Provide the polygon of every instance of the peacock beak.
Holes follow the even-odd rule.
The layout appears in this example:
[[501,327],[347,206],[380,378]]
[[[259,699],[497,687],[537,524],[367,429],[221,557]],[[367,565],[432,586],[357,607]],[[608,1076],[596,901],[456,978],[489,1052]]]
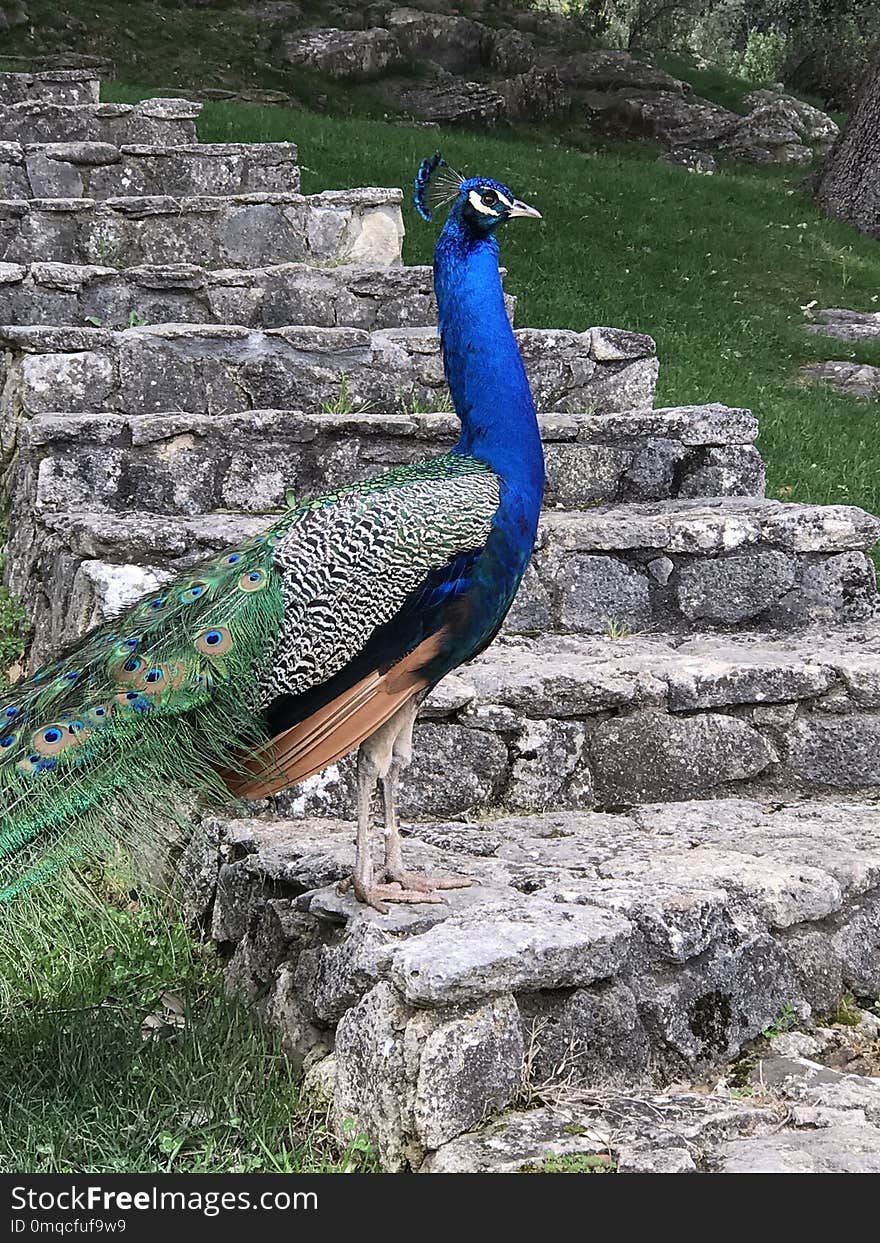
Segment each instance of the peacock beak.
[[519,200],[515,200],[512,207],[509,210],[508,215],[510,218],[517,217],[525,217],[541,219],[542,215],[537,209]]

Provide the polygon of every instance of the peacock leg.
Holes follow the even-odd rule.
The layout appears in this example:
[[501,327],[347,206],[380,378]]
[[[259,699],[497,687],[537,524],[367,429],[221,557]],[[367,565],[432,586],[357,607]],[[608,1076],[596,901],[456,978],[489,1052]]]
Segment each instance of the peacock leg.
[[468,878],[456,875],[422,875],[408,871],[404,867],[398,812],[398,797],[401,773],[409,766],[412,758],[412,736],[420,699],[411,699],[392,719],[399,727],[393,743],[390,762],[384,775],[380,777],[384,807],[385,864],[384,877],[386,881],[396,882],[407,891],[416,891],[424,895],[432,895],[435,891],[469,887],[473,882]]
[[360,901],[383,914],[389,913],[387,903],[436,903],[442,900],[421,888],[413,888],[403,884],[395,878],[388,883],[377,883],[374,876],[370,834],[373,797],[380,774],[387,773],[393,760],[394,745],[397,732],[397,714],[362,744],[358,752],[357,773],[358,810],[355,867],[352,875],[340,883],[339,892],[344,893],[351,887]]

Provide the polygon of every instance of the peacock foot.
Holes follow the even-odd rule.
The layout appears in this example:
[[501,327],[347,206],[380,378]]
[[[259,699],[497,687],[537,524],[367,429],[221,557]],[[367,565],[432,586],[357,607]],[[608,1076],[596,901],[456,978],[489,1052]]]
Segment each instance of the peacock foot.
[[433,904],[441,904],[443,899],[436,895],[431,888],[413,888],[402,885],[398,882],[364,884],[352,875],[342,880],[337,887],[337,892],[342,895],[352,888],[357,899],[381,914],[389,914],[388,903]]
[[454,874],[424,875],[407,871],[403,869],[385,867],[383,875],[386,882],[394,882],[409,891],[416,891],[429,894],[439,890],[449,890],[469,887],[474,883],[470,878]]

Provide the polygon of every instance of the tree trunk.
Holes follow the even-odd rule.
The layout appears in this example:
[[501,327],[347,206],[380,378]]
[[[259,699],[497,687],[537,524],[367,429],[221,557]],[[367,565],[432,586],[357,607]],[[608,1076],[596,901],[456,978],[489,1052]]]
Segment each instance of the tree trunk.
[[845,126],[813,180],[813,188],[818,202],[827,214],[849,223],[870,237],[880,238],[880,55],[867,71],[854,107]]

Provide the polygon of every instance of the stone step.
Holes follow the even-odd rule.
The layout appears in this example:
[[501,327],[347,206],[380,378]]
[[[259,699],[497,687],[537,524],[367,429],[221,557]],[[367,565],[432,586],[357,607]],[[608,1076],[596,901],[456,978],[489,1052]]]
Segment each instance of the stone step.
[[[0,342],[5,348],[5,443],[9,444],[9,420],[19,414],[107,412],[140,415],[176,410],[215,416],[262,408],[319,409],[328,405],[340,412],[395,413],[416,403],[430,411],[447,399],[436,329],[408,328],[369,332],[354,328],[297,327],[259,331],[232,325],[165,324],[117,331],[96,328],[0,327]],[[565,330],[519,329],[517,335],[538,408],[603,412],[651,406],[658,367],[652,338],[615,329],[595,328],[582,333]],[[377,241],[376,217],[391,230],[400,208],[393,206],[350,212],[344,240],[332,243],[337,249],[354,251]]]
[[[267,514],[282,508],[286,494],[311,495],[395,466],[449,450],[458,438],[460,424],[453,413],[345,414],[260,410],[224,415],[169,413],[135,415],[40,413],[20,423],[14,477],[8,485],[14,512],[86,509],[188,516],[228,509]],[[758,423],[748,411],[712,405],[598,415],[550,413],[541,416],[547,471],[546,506],[566,506],[721,495],[763,496],[763,464],[754,443]]]
[[39,199],[88,198],[100,200],[122,196],[168,196],[233,195],[255,192],[298,192],[300,181],[295,144],[287,143],[156,145],[115,145],[94,142],[57,142],[34,144],[0,143],[0,191],[5,199]]
[[196,143],[196,122],[203,104],[181,99],[152,99],[133,104],[87,102],[76,104],[63,104],[37,99],[16,103],[0,103],[0,141],[19,144],[100,142],[120,146],[127,144],[158,144],[164,146]]
[[99,102],[100,81],[96,73],[89,69],[51,69],[34,72],[0,72],[0,105],[12,105],[36,101],[68,106],[73,105],[95,104]]
[[[857,508],[790,505],[744,497],[544,511],[534,558],[504,628],[509,635],[547,634],[547,644],[564,643],[571,636],[597,634],[628,642],[632,633],[666,629],[685,632],[700,628],[801,630],[807,625],[871,618],[877,607],[874,570],[867,552],[880,532],[880,522]],[[21,476],[11,509],[6,577],[11,589],[22,597],[37,632],[31,659],[38,659],[207,556],[265,528],[268,516],[230,511],[184,518],[136,511],[151,482],[139,472],[130,479],[132,494],[125,512],[95,511],[87,499],[73,508],[42,511],[33,507],[33,481]],[[229,499],[240,507],[261,485],[250,461],[229,475]],[[121,482],[119,459],[108,446],[105,471]],[[188,463],[192,476],[201,481],[201,455],[197,450]],[[52,483],[59,493],[71,485],[59,470]],[[611,646],[611,654],[630,650]]]
[[329,191],[310,196],[291,193],[257,193],[211,197],[132,196],[98,201],[91,199],[0,200],[0,234],[7,263],[60,262],[125,268],[147,264],[190,263],[210,268],[251,267],[297,260],[324,263],[400,264],[403,231],[400,190],[367,188],[348,191]]
[[815,313],[815,322],[805,324],[805,330],[813,334],[830,336],[849,343],[867,342],[872,343],[880,342],[880,312],[862,312],[839,308],[828,308]]
[[[300,263],[286,263],[265,268],[210,270],[190,264],[151,265],[126,269],[51,263],[18,264],[0,263],[0,324],[33,325],[89,325],[124,329],[133,325],[171,322],[236,324],[260,329],[299,325],[364,328],[427,327],[437,323],[431,267],[366,267],[349,264],[321,267]],[[515,299],[507,299],[512,313]]]
[[[744,1165],[743,1143],[732,1136],[777,1136],[786,1123],[789,1156],[836,1126],[824,1148],[842,1168],[864,1169],[864,1154],[874,1154],[880,1124],[880,1080],[844,1074],[789,1055],[786,1062],[764,1043],[765,1074],[755,1067],[755,1099],[725,1099],[723,1081],[714,1093],[685,1091],[682,1077],[724,1065],[785,1015],[807,1025],[835,1011],[847,991],[868,998],[880,992],[880,809],[874,801],[724,799],[431,824],[420,816],[407,835],[407,861],[417,871],[466,875],[472,887],[442,893],[443,903],[393,907],[386,916],[359,905],[335,883],[352,870],[354,824],[331,819],[209,818],[197,829],[180,866],[189,916],[229,953],[228,991],[255,1007],[297,1067],[310,1066],[304,1088],[322,1091],[331,1121],[342,1135],[353,1124],[370,1137],[386,1170],[408,1166],[438,1171],[543,1168],[548,1154],[611,1154],[614,1166],[682,1173],[702,1165],[707,1147],[736,1169]],[[404,789],[416,780],[427,790],[452,783],[435,781],[437,772],[456,772],[447,755],[423,758],[426,744],[434,745],[441,730],[420,741]],[[507,1115],[485,1126],[491,1115],[531,1093],[554,1108]],[[863,1154],[863,1164],[846,1165],[848,1144]],[[870,1049],[871,1014],[865,1015],[866,1052]]]
[[[415,757],[401,797],[404,818],[457,817],[476,822],[496,808],[533,812],[548,809],[616,808],[663,799],[693,799],[735,795],[767,799],[877,791],[880,786],[880,624],[876,623],[808,631],[792,636],[762,633],[743,634],[645,635],[619,639],[580,636],[502,637],[480,657],[445,680],[424,703],[416,731]],[[356,806],[354,759],[349,757],[294,790],[274,797],[280,814],[353,816]],[[455,773],[454,781],[437,782],[437,773]]]

